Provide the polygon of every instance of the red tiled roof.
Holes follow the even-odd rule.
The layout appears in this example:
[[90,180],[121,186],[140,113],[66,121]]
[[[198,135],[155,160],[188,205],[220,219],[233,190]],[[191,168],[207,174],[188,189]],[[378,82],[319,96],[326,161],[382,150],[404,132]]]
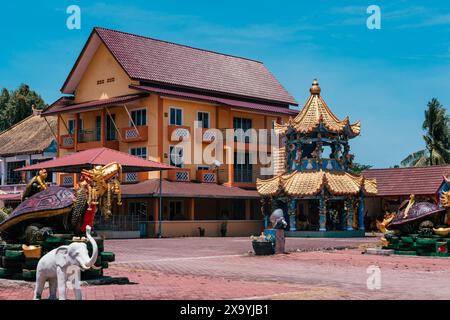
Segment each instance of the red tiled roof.
[[[231,187],[210,183],[178,182],[163,180],[162,183],[162,193],[163,197],[184,197],[207,198],[237,198],[248,199],[250,198],[259,199],[259,196],[256,190],[247,190],[236,187]],[[124,185],[122,187],[122,194],[124,198],[137,197],[157,197],[159,194],[159,179],[151,179],[136,184]]]
[[[90,38],[94,35],[98,35],[114,57],[131,79],[170,85],[181,86],[185,88],[198,89],[211,93],[213,92],[285,103],[286,104],[299,105],[296,101],[261,62],[210,51],[136,35],[102,28],[94,28]],[[61,90],[68,94],[67,85],[80,59],[80,57]],[[87,49],[86,45],[83,52]]]
[[121,103],[124,103],[140,99],[146,96],[148,94],[133,94],[116,97],[110,98],[108,99],[96,100],[75,104],[68,104],[67,100],[61,100],[62,98],[59,99],[42,113],[43,116],[53,115],[54,114],[68,112],[72,112],[81,110],[85,111],[101,107],[105,107]]
[[435,195],[437,192],[443,181],[443,176],[446,176],[450,174],[450,165],[439,165],[441,166],[417,167],[399,168],[377,169],[371,169],[363,171],[361,174],[368,178],[376,178],[378,191],[377,196],[409,196],[410,194],[421,195]]
[[154,171],[175,169],[173,167],[154,161],[148,160],[122,152],[106,148],[94,148],[68,155],[52,160],[47,161],[24,167],[16,170],[17,171],[32,171],[42,169],[46,169],[50,171],[78,173],[83,169],[91,169],[93,165],[105,165],[114,161],[115,161],[122,165],[123,172],[137,172]]
[[272,113],[292,115],[298,114],[298,110],[290,109],[286,107],[275,106],[266,104],[256,103],[233,99],[216,97],[211,95],[198,94],[194,93],[190,93],[177,90],[166,89],[152,86],[130,86],[130,88],[158,94],[188,99],[197,100],[220,104],[233,107],[256,110],[261,111]]
[[0,194],[0,200],[3,201],[21,201],[21,193],[15,193],[11,194]]

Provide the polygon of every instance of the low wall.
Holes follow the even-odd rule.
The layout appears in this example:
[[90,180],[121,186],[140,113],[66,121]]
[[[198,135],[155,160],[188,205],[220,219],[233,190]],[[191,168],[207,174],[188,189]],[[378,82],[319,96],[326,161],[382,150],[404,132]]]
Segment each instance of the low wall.
[[[178,237],[187,236],[192,237],[199,236],[199,227],[204,228],[206,237],[217,237],[221,236],[220,228],[223,221],[221,220],[191,220],[186,221],[162,221],[162,237]],[[242,236],[259,235],[263,230],[263,220],[227,220],[227,231],[226,236]],[[155,227],[155,233],[158,229],[158,222],[152,223]]]

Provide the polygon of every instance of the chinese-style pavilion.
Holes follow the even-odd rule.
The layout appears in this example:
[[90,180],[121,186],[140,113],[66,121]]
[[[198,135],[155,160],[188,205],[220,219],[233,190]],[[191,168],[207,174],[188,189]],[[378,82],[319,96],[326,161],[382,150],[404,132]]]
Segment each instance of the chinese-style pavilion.
[[360,122],[351,124],[347,116],[342,122],[334,115],[320,95],[321,91],[318,83],[315,79],[310,90],[311,94],[304,107],[294,119],[290,118],[286,124],[275,124],[275,131],[281,138],[285,161],[280,172],[270,179],[257,181],[257,189],[261,197],[262,209],[267,221],[268,216],[273,209],[282,208],[286,217],[289,216],[289,231],[286,235],[297,236],[303,236],[301,231],[309,231],[304,236],[323,236],[325,231],[343,231],[348,236],[364,235],[364,196],[368,194],[372,195],[377,193],[376,180],[350,173],[350,169],[354,156],[350,152],[349,140],[360,134]]

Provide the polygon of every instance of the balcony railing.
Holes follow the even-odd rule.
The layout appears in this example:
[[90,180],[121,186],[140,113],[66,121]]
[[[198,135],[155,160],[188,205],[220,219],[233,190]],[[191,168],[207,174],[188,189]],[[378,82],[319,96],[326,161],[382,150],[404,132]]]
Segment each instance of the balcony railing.
[[190,127],[188,126],[168,125],[168,137],[169,141],[180,141],[185,140],[190,138]]
[[73,135],[61,135],[60,138],[60,148],[67,149],[73,149],[74,147],[74,139]]
[[321,170],[336,171],[343,170],[344,168],[340,162],[339,162],[335,159],[326,159],[326,158],[321,160],[321,162],[320,162],[316,159],[303,159],[299,162],[301,163],[296,164],[296,170],[303,171],[307,170],[311,170],[313,171],[323,169]]
[[101,128],[97,128],[93,129],[87,129],[81,130],[79,131],[78,140],[79,143],[85,143],[90,142],[101,141]]
[[122,129],[122,141],[124,142],[128,142],[147,141],[148,139],[148,126],[141,126],[133,127],[135,126],[131,127],[127,127]]
[[176,182],[188,182],[191,180],[190,175],[190,171],[189,169],[179,168],[180,169],[169,170],[168,173],[168,180]]
[[[232,140],[234,143],[243,142],[247,144],[256,143],[268,145],[272,145],[272,135],[271,130],[263,129],[268,131],[263,134],[263,133],[259,131],[261,129],[255,129],[255,133],[253,137],[250,131],[247,135],[245,132],[239,131],[234,131],[234,134],[232,136]],[[218,130],[220,130],[223,138],[224,144],[230,140],[226,133],[227,129],[223,128]],[[234,128],[230,130],[235,130]],[[240,129],[235,129],[238,130]],[[275,135],[274,138],[275,140]]]

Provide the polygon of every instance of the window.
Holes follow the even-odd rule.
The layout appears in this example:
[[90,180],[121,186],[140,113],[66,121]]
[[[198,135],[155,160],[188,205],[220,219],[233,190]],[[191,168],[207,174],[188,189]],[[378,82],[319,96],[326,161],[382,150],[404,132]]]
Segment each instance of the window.
[[169,153],[170,160],[170,164],[171,166],[175,166],[181,168],[182,168],[184,163],[183,154],[183,148],[180,146],[170,146],[170,155]]
[[248,143],[250,142],[250,138],[249,136],[244,136],[247,130],[251,129],[252,127],[252,120],[250,119],[233,117],[233,126],[234,130],[241,129],[245,132],[235,136],[235,142],[239,141],[240,142],[244,142],[244,137],[245,137],[245,142]]
[[74,134],[75,130],[75,120],[73,119],[69,119],[68,122],[68,132],[69,130],[68,134]]
[[169,201],[169,220],[184,220],[186,219],[183,214],[183,202],[178,200],[174,200],[176,201]]
[[203,166],[199,165],[198,167],[197,165],[197,170],[208,170],[211,169],[207,166]]
[[209,115],[209,113],[207,112],[198,112],[197,115],[197,120],[201,123],[199,124],[201,128],[210,128]]
[[96,116],[95,123],[95,131],[96,141],[100,141],[101,139],[101,116]]
[[144,159],[147,159],[147,148],[145,147],[140,147],[136,148],[131,148],[130,150],[130,154],[136,156],[140,157]]
[[7,162],[7,176],[6,183],[9,184],[19,184],[23,182],[22,180],[22,176],[21,172],[15,171],[14,170],[22,167],[26,165],[25,161],[18,161],[16,162]]
[[129,205],[128,214],[131,221],[136,222],[143,221],[147,221],[147,203],[145,202],[130,202]]
[[130,126],[132,126],[134,122],[135,127],[136,126],[146,126],[147,124],[147,118],[146,109],[138,109],[140,110],[135,110],[131,111],[131,117],[132,123],[130,123]]
[[178,108],[170,108],[170,125],[182,125],[183,121],[182,120],[182,109]]
[[106,137],[108,141],[112,141],[117,140],[116,135],[116,129],[114,124],[115,122],[115,114],[113,114],[107,116],[106,127],[106,133],[107,137]]
[[[250,162],[250,156],[249,152],[244,154],[235,152],[234,155],[234,181],[237,182],[247,183],[251,183],[253,179],[253,173],[252,175],[253,168],[251,163]],[[238,162],[239,159],[239,164]]]

